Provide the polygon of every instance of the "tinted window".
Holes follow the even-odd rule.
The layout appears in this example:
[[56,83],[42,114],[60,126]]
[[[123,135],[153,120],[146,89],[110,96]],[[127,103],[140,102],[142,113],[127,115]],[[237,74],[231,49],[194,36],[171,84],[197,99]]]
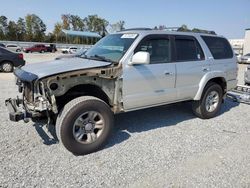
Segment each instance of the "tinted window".
[[161,39],[156,38],[152,39],[147,39],[141,42],[137,47],[135,51],[135,53],[139,51],[142,51],[149,52],[150,56],[150,64],[162,63],[166,63],[170,62],[171,58],[170,53],[170,41],[167,39],[163,38]]
[[217,37],[203,36],[202,37],[203,39],[207,45],[210,51],[214,58],[215,59],[223,59],[232,58],[233,56],[233,52],[229,43],[226,39]]
[[13,45],[9,45],[6,47],[18,47],[14,45]]
[[190,61],[203,60],[204,58],[204,54],[198,42],[194,39],[190,37],[186,37],[180,36],[182,37],[177,37],[175,38],[176,54],[176,60],[179,61]]

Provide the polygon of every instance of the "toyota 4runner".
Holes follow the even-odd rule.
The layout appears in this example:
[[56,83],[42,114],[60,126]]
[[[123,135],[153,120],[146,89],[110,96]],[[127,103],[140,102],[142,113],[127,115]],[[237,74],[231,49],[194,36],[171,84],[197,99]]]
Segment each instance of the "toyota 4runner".
[[193,108],[194,114],[203,119],[213,118],[218,113],[226,93],[236,86],[237,69],[236,58],[228,41],[223,37],[210,34],[150,30],[145,29],[123,31],[106,36],[80,57],[27,65],[14,71],[16,77],[18,89],[23,97],[19,99],[6,99],[6,105],[9,110],[10,120],[15,121],[31,119],[37,121],[45,117],[54,120],[57,136],[61,143],[71,152],[78,155],[83,155],[96,151],[104,146],[112,130],[114,122],[114,114],[162,105],[184,101],[193,101]]

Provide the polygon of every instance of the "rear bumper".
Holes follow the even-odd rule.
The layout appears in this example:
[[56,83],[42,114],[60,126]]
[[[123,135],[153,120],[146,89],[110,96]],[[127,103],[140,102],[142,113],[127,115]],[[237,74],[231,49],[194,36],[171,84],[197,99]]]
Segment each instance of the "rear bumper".
[[245,83],[250,84],[250,72],[248,71],[249,72],[245,72],[244,79]]

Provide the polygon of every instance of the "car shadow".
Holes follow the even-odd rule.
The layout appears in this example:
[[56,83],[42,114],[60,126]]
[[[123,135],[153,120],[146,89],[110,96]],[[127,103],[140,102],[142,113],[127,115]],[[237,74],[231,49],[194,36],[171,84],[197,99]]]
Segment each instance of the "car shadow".
[[[106,148],[111,147],[124,141],[130,138],[133,133],[138,133],[160,128],[174,126],[184,121],[192,119],[197,118],[192,112],[192,102],[184,102],[168,105],[157,107],[141,110],[115,115],[115,128],[113,137],[110,140]],[[220,111],[217,116],[223,115],[225,113],[229,111],[240,104],[229,99],[226,99],[223,104]]]
[[[115,117],[115,126],[112,137],[109,140],[107,144],[104,149],[108,148],[121,143],[130,138],[133,133],[137,133],[144,132],[155,129],[159,129],[163,127],[167,127],[176,125],[184,121],[192,119],[197,118],[192,112],[192,102],[183,102],[174,104],[151,108],[124,113],[118,114]],[[58,138],[57,138],[54,125],[47,126],[47,121],[40,121],[42,122],[35,123],[34,126],[38,134],[42,139],[44,144],[49,146],[58,143]],[[234,102],[228,99],[226,99],[218,115],[219,116],[229,111],[240,104],[238,102]]]

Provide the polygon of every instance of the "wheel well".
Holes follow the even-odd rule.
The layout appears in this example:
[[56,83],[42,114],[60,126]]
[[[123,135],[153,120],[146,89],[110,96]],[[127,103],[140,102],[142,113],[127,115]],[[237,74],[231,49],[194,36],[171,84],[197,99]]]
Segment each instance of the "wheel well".
[[216,77],[218,78],[214,78],[210,80],[209,80],[207,84],[211,82],[217,83],[217,84],[221,86],[224,94],[225,94],[227,90],[227,86],[225,78],[221,77]]
[[85,85],[78,85],[70,89],[62,96],[56,97],[56,99],[59,110],[66,104],[70,101],[78,97],[83,96],[92,96],[100,99],[107,103],[109,105],[110,105],[110,101],[109,98],[103,90],[98,86],[94,85],[87,84]]

